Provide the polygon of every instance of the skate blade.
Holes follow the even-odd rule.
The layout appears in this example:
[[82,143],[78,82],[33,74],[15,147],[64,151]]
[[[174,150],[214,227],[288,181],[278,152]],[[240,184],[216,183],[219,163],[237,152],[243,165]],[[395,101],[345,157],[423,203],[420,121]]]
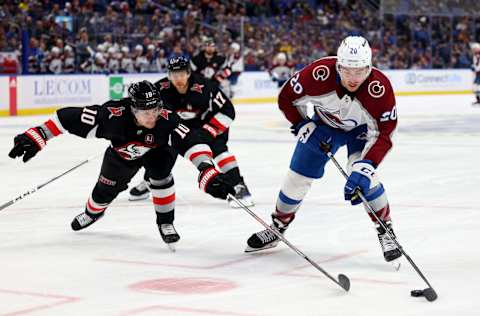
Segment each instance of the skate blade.
[[261,251],[273,248],[277,246],[278,244],[277,242],[276,244],[272,244],[261,248],[253,248],[247,245],[247,246],[244,251],[246,253],[258,252]]
[[401,267],[401,262],[398,257],[397,259],[394,260],[387,263],[391,264],[391,265],[395,271],[399,271]]
[[[254,206],[255,204],[251,198],[244,198],[242,199],[238,199],[244,206],[249,207]],[[238,204],[234,199],[228,201],[230,207],[234,209],[242,208],[242,206]]]
[[398,257],[397,259],[393,259],[392,261],[387,261],[387,263],[389,263],[395,271],[401,270],[400,269],[400,268],[402,265],[400,258],[402,257]]
[[172,242],[174,243],[168,243],[166,244],[169,250],[174,253],[176,252],[176,242]]
[[148,191],[147,193],[138,196],[130,195],[128,199],[130,201],[134,201],[145,200],[149,198],[150,194]]

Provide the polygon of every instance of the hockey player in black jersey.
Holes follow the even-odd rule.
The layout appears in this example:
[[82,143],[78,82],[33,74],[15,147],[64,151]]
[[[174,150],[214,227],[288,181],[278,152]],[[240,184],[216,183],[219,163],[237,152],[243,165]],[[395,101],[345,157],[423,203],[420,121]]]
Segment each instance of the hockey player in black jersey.
[[[165,104],[174,109],[188,127],[198,129],[209,139],[208,143],[213,153],[213,157],[217,165],[229,178],[235,186],[235,197],[248,206],[253,206],[251,195],[241,175],[235,156],[229,152],[227,144],[228,140],[229,128],[235,117],[235,111],[232,103],[218,87],[195,73],[191,73],[189,60],[185,57],[174,57],[169,59],[168,66],[168,77],[162,79],[155,83],[160,92],[162,100]],[[144,181],[130,191],[130,200],[138,200],[148,197],[148,190]],[[239,207],[232,201],[228,201],[232,207]]]
[[232,74],[231,66],[225,56],[218,53],[216,47],[215,43],[212,38],[207,38],[204,42],[204,49],[192,58],[190,62],[191,68],[193,72],[200,75],[209,80],[210,80],[219,85],[220,89],[230,98],[233,96],[229,79]]
[[211,159],[212,153],[205,141],[204,135],[182,124],[178,115],[163,105],[158,91],[153,84],[147,81],[141,81],[130,86],[128,90],[129,97],[118,101],[109,101],[102,105],[95,105],[83,107],[67,107],[59,109],[51,119],[14,137],[14,146],[8,155],[12,158],[23,157],[25,163],[46,146],[47,141],[54,137],[67,132],[85,138],[94,137],[107,139],[112,142],[105,152],[99,178],[86,204],[85,211],[76,216],[71,223],[72,229],[76,231],[86,228],[102,217],[106,209],[121,191],[126,190],[131,179],[141,167],[145,167],[149,176],[148,181],[153,197],[153,202],[156,213],[156,220],[162,238],[169,246],[180,238],[173,225],[175,198],[174,180],[171,171],[177,158],[177,152],[190,159],[200,172],[198,181],[201,189],[217,198],[226,199],[228,193],[234,193],[233,187],[229,183],[226,176],[216,169]]
[[225,67],[226,63],[226,56],[221,55],[217,52],[215,42],[211,39],[207,39],[204,43],[204,49],[199,52],[199,53],[192,57],[191,62],[191,68],[193,72],[198,74],[202,76],[207,79],[216,80],[215,76]]

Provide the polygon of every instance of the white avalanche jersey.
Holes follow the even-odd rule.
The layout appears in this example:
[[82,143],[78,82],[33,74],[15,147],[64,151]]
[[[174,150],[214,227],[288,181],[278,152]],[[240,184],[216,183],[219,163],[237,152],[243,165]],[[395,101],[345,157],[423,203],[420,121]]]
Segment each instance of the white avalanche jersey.
[[291,123],[296,124],[305,119],[303,109],[313,107],[321,123],[340,130],[348,131],[365,124],[367,128],[367,142],[361,159],[369,159],[377,166],[392,147],[391,137],[397,125],[397,119],[394,92],[388,79],[380,70],[374,68],[366,80],[355,93],[349,93],[340,83],[340,79],[336,71],[336,57],[327,57],[315,61],[298,72],[284,84],[280,92],[278,100],[280,108]]

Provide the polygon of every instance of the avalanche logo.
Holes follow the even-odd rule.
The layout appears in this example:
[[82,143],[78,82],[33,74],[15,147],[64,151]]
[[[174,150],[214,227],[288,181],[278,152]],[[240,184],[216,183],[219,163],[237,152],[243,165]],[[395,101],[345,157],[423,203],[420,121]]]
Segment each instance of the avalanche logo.
[[374,80],[376,81],[372,81],[368,86],[368,93],[374,98],[379,98],[383,96],[385,92],[385,86],[381,84],[380,83],[378,80]]
[[330,71],[328,67],[324,65],[319,65],[313,69],[312,74],[313,78],[318,81],[324,81],[329,77],[330,73]]
[[113,116],[118,117],[122,116],[123,112],[125,109],[125,107],[121,106],[123,107],[107,107],[107,108],[110,113],[109,118],[110,120]]
[[135,160],[141,157],[147,153],[152,147],[149,147],[148,145],[137,142],[132,142],[126,144],[122,146],[116,147],[114,148],[119,155],[124,159],[127,160]]

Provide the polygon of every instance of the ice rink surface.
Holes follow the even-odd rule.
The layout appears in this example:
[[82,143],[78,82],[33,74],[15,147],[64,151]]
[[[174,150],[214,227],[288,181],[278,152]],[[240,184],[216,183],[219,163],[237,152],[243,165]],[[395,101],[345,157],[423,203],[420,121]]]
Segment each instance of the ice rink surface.
[[[120,195],[109,208],[105,217],[84,231],[74,233],[70,228],[72,218],[81,212],[98,176],[101,159],[96,159],[12,206],[0,211],[0,315],[226,315],[230,316],[329,315],[403,315],[479,315],[480,305],[480,253],[478,247],[480,228],[479,195],[480,109],[469,106],[473,96],[444,96],[397,97],[399,124],[393,149],[378,170],[390,200],[394,227],[400,242],[433,285],[440,297],[435,303],[410,296],[410,289],[425,289],[425,285],[405,259],[399,272],[384,262],[373,226],[362,207],[353,207],[343,201],[343,178],[330,162],[324,178],[314,183],[286,237],[331,274],[345,273],[351,280],[351,291],[346,293],[283,244],[265,253],[247,254],[243,252],[248,236],[264,228],[244,211],[230,209],[224,201],[214,199],[198,191],[196,183],[197,171],[180,157],[174,170],[177,196],[176,226],[182,238],[175,253],[169,252],[159,235],[151,202],[128,202],[126,192]],[[230,149],[237,157],[243,174],[256,202],[254,211],[268,222],[295,144],[287,123],[274,104],[237,105],[237,118],[232,127]],[[101,140],[85,140],[67,134],[49,142],[48,146],[27,164],[7,158],[14,135],[44,121],[46,117],[13,117],[0,119],[0,140],[1,204],[93,155],[102,154],[107,143]],[[346,152],[341,149],[336,158],[344,165]]]

